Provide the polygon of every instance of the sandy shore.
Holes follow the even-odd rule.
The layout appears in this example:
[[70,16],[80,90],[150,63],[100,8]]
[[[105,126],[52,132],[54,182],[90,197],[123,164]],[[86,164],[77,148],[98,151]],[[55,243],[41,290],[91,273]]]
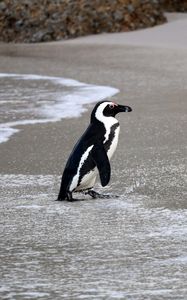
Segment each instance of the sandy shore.
[[59,186],[59,179],[68,155],[76,140],[88,125],[91,108],[79,119],[65,119],[59,122],[24,126],[8,142],[0,144],[0,169],[2,184],[2,213],[4,225],[3,246],[3,296],[13,300],[15,295],[24,300],[32,296],[32,299],[83,299],[120,299],[185,299],[186,291],[185,275],[186,257],[186,234],[185,230],[186,214],[186,173],[185,169],[187,141],[186,131],[187,115],[187,57],[186,20],[183,14],[179,21],[175,14],[171,19],[171,23],[141,32],[93,36],[68,41],[45,44],[17,45],[0,44],[0,72],[9,73],[37,74],[53,76],[62,76],[93,84],[112,86],[119,89],[120,93],[114,97],[115,101],[133,107],[133,113],[120,115],[121,132],[119,146],[112,162],[112,191],[122,195],[119,200],[78,202],[74,205],[54,202]]
[[[26,73],[66,77],[89,83],[112,86],[120,89],[120,94],[117,95],[115,100],[132,106],[134,113],[130,116],[119,117],[122,125],[121,147],[123,143],[127,158],[127,162],[136,160],[136,164],[147,155],[146,159],[155,159],[155,155],[159,156],[164,154],[167,158],[174,150],[181,157],[185,157],[186,137],[184,125],[186,115],[187,53],[182,43],[183,49],[173,47],[167,48],[163,42],[163,47],[155,47],[132,46],[124,44],[128,34],[123,34],[100,35],[57,43],[24,45],[10,45],[0,44],[0,71],[8,73]],[[64,120],[55,124],[47,124],[31,126],[24,126],[23,130],[12,138],[9,142],[0,145],[1,157],[0,163],[1,173],[44,173],[55,174],[61,172],[66,156],[77,137],[87,125],[89,118],[89,114],[85,114],[82,118],[75,120]],[[142,32],[128,33],[132,36],[144,34],[144,44],[148,43],[151,30],[154,39],[154,31],[162,32],[167,42],[166,30],[170,24],[176,25],[176,30],[172,32],[173,36],[178,37],[186,43],[185,37],[179,29],[179,22],[187,22],[183,15],[183,18],[157,28],[149,29]],[[69,146],[67,146],[67,140],[69,140]],[[151,146],[152,152],[148,150]],[[127,142],[123,141],[123,136]]]

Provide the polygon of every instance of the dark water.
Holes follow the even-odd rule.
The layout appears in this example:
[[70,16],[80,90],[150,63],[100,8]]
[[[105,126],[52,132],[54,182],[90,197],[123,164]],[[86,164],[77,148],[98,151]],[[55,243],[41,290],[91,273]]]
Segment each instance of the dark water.
[[[59,183],[59,177],[38,175],[1,175],[0,183],[1,239],[1,299],[123,299],[187,299],[187,214],[184,196],[184,187],[181,183],[185,170],[183,165],[176,175],[176,170],[159,166],[159,170],[150,170],[146,165],[138,167],[136,175],[132,169],[127,169],[123,172],[113,172],[113,184],[106,190],[122,195],[116,199],[104,199],[79,201],[75,203],[61,202],[54,202]],[[167,175],[167,183],[157,177],[162,173],[162,179]],[[178,195],[179,183],[182,193]],[[120,182],[126,182],[122,188]],[[171,197],[167,194],[169,189],[171,193]]]

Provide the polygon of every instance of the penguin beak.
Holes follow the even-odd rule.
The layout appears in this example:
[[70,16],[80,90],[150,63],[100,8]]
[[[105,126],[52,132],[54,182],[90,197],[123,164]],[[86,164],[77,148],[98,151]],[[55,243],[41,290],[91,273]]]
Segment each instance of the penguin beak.
[[132,110],[132,108],[128,106],[118,105],[118,112],[131,112]]

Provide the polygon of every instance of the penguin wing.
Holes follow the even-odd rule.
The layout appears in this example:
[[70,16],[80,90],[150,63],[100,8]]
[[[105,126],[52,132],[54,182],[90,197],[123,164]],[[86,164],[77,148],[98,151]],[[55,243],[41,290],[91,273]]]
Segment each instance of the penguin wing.
[[111,169],[109,160],[106,152],[103,145],[101,144],[97,144],[96,146],[95,144],[91,152],[92,158],[94,161],[98,169],[102,186],[106,186],[109,183],[110,179]]

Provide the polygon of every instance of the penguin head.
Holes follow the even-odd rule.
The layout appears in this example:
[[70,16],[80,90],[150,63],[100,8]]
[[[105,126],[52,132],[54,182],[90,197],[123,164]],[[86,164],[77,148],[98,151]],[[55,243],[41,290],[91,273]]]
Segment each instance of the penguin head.
[[128,106],[122,105],[109,101],[103,101],[98,103],[97,103],[93,110],[91,115],[91,119],[92,121],[95,119],[101,121],[107,117],[115,117],[116,115],[117,114],[121,112],[131,112],[132,110],[132,108]]

